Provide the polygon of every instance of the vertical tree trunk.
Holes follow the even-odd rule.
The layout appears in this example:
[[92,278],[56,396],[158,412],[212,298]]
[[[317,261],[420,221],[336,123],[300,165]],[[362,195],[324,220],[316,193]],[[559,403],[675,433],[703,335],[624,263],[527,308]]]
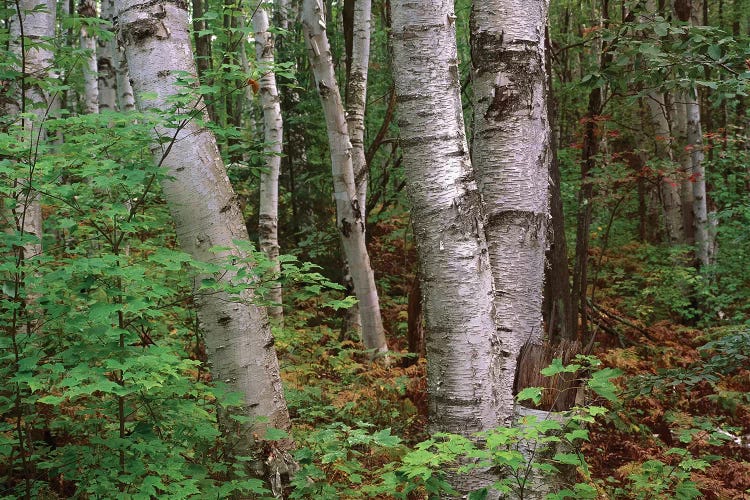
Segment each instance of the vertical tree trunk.
[[[474,130],[472,160],[476,170],[487,218],[485,230],[494,280],[496,319],[502,349],[510,353],[500,374],[500,387],[512,386],[516,370],[516,361],[524,344],[540,344],[543,336],[542,317],[542,298],[547,230],[549,214],[548,194],[550,150],[550,133],[547,112],[544,36],[547,14],[547,1],[486,0],[473,3],[471,22],[472,77],[474,92]],[[512,408],[514,396],[503,394],[502,401]],[[504,413],[508,411],[505,406],[499,409]]]
[[591,172],[595,165],[599,147],[597,135],[597,126],[596,121],[601,111],[601,88],[595,88],[590,92],[589,96],[587,113],[584,118],[584,132],[581,165],[581,185],[578,197],[578,207],[572,293],[573,307],[577,309],[580,320],[580,327],[583,335],[587,335],[587,313],[586,304],[589,238],[594,190]]
[[577,336],[577,315],[571,300],[570,275],[568,260],[561,189],[561,175],[556,152],[560,137],[553,132],[557,129],[555,121],[557,102],[552,93],[551,60],[551,47],[549,41],[549,31],[545,29],[545,59],[547,70],[548,115],[550,134],[550,212],[550,222],[548,234],[549,247],[545,272],[543,314],[549,333],[549,341],[556,343],[563,339],[575,340]]
[[[588,99],[587,111],[584,119],[583,142],[581,164],[581,185],[578,197],[578,207],[572,293],[573,307],[577,309],[580,320],[580,330],[585,337],[587,333],[587,312],[586,303],[589,242],[594,187],[591,172],[596,165],[596,157],[599,151],[599,136],[597,123],[602,110],[602,89],[598,87],[590,91]],[[602,26],[608,26],[609,20],[609,0],[602,0]],[[603,45],[600,68],[604,69],[608,64],[611,57]]]
[[[345,101],[346,105],[346,119],[351,141],[352,162],[355,182],[356,196],[366,224],[367,210],[368,168],[364,145],[365,115],[370,44],[371,20],[371,0],[348,0],[344,5],[344,27],[347,49],[347,63]],[[355,305],[347,311],[347,329],[358,332],[362,328],[358,305]],[[345,279],[352,280],[347,261]],[[350,10],[350,16],[345,15]]]
[[346,118],[352,145],[352,157],[358,201],[361,207],[366,207],[368,172],[364,146],[365,114],[370,46],[371,20],[371,0],[355,0],[352,22],[352,50],[351,63],[347,71],[346,90]]
[[[53,66],[53,54],[46,42],[54,37],[55,31],[56,5],[53,0],[19,0],[15,5],[16,11],[10,25],[11,43],[11,50],[21,62],[18,94],[19,100],[18,112],[22,113],[21,121],[25,132],[24,140],[28,145],[26,162],[26,175],[16,180],[17,193],[16,198],[17,204],[12,210],[17,232],[36,236],[38,242],[25,244],[21,261],[42,253],[42,212],[38,193],[30,187],[35,180],[38,149],[39,143],[45,140],[44,123],[51,105],[51,98],[29,76],[41,82],[50,76],[50,70]],[[28,118],[27,112],[33,113],[34,118]]]
[[[665,224],[668,240],[672,245],[681,244],[685,242],[680,195],[680,186],[679,171],[669,171],[662,177],[660,187]],[[653,126],[654,133],[655,157],[666,164],[673,164],[670,145],[671,133],[667,113],[667,106],[663,94],[652,90],[646,97],[646,102]]]
[[[97,41],[98,96],[99,111],[104,111],[106,110],[113,111],[117,110],[117,90],[115,61],[116,41],[116,37],[113,36],[110,40],[104,40],[100,37]],[[101,7],[101,19],[106,21],[113,22],[114,12],[114,0],[102,0]],[[113,32],[113,28],[108,29]]]
[[[213,377],[243,394],[245,404],[241,410],[248,422],[241,424],[238,433],[228,437],[235,440],[233,451],[238,454],[267,453],[260,462],[250,464],[252,473],[259,474],[265,461],[267,475],[272,478],[285,470],[284,450],[264,450],[257,444],[257,436],[263,436],[265,427],[288,429],[290,424],[279,373],[279,368],[265,309],[253,305],[252,284],[249,280],[239,300],[222,293],[199,294],[197,303],[200,322],[203,330]],[[171,141],[158,141],[153,147],[156,159],[168,170],[169,180],[163,183],[164,194],[173,216],[180,246],[198,260],[208,262],[246,256],[234,246],[233,240],[248,240],[248,234],[238,202],[225,171],[213,134],[195,120],[189,120],[180,127],[156,127],[156,134]],[[187,4],[162,1],[120,0],[116,2],[121,36],[124,42],[133,86],[139,96],[145,96],[138,105],[144,109],[155,108],[170,112],[169,98],[181,90],[176,84],[176,79],[182,71],[194,77],[196,73],[188,30]],[[236,279],[236,273],[227,273],[216,277],[222,281]],[[216,253],[209,250],[216,246],[230,248]],[[223,423],[226,430],[232,422],[226,419]],[[292,443],[284,442],[279,445],[287,448]],[[196,109],[199,104],[196,99],[191,109]]]
[[97,45],[96,37],[89,34],[89,28],[87,27],[85,19],[92,19],[97,17],[96,4],[94,0],[85,0],[80,3],[78,13],[84,20],[81,27],[80,38],[80,46],[84,55],[83,72],[84,85],[82,99],[83,99],[82,108],[83,113],[88,114],[95,114],[99,112],[98,78],[97,59],[96,49]]
[[678,172],[681,205],[682,223],[684,234],[684,243],[692,245],[695,243],[695,229],[693,221],[693,193],[692,184],[690,179],[691,163],[690,153],[687,147],[688,143],[687,134],[687,120],[686,97],[683,92],[678,92],[674,94],[673,101],[670,106],[674,120],[673,128],[676,139],[676,151],[680,167]]
[[125,50],[121,45],[121,41],[118,35],[117,40],[117,47],[114,53],[114,58],[116,77],[117,99],[118,107],[121,112],[129,112],[135,110],[135,95],[131,84]]
[[351,144],[343,107],[334,72],[333,63],[326,31],[322,4],[317,0],[303,0],[303,25],[308,52],[326,118],[332,165],[337,215],[337,223],[352,276],[362,321],[362,336],[366,349],[384,352],[387,348],[374,277],[365,244],[364,206],[361,206],[357,197],[352,160]]
[[[195,46],[196,56],[197,73],[202,83],[206,85],[212,85],[213,81],[213,76],[209,74],[213,68],[212,60],[211,39],[211,33],[204,33],[207,29],[207,23],[203,18],[206,13],[206,6],[204,0],[192,0],[192,14],[193,34]],[[208,99],[205,103],[209,117],[214,123],[218,123],[214,99]]]
[[[507,423],[513,405],[512,382],[515,359],[511,346],[502,343],[495,326],[492,277],[484,234],[481,202],[470,160],[462,113],[455,32],[453,2],[449,0],[396,0],[392,3],[394,74],[399,110],[399,124],[411,213],[420,266],[427,340],[426,344],[430,430],[468,435]],[[492,471],[476,471],[452,479],[455,488],[463,493],[491,484],[494,479]]]
[[[262,3],[254,7],[254,14],[252,18],[258,66],[261,73],[259,93],[263,110],[264,126],[264,143],[265,167],[260,176],[259,236],[260,248],[274,263],[273,269],[276,274],[280,274],[278,231],[279,178],[283,138],[283,125],[279,97],[274,70],[274,44],[273,37],[269,30],[269,16]],[[269,315],[278,322],[283,322],[282,291],[280,284],[276,284],[271,288],[269,299],[280,305],[269,307]]]
[[693,219],[695,231],[695,246],[696,258],[701,267],[705,268],[711,263],[713,247],[708,218],[704,159],[700,114],[700,110],[695,89],[692,89],[686,103],[687,129],[687,141],[690,152],[690,180],[692,184],[693,201],[692,205]]

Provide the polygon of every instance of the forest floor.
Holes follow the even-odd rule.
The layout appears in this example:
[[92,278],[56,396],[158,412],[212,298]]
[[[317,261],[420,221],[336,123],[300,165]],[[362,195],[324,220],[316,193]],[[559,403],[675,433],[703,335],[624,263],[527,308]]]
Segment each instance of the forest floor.
[[[609,405],[609,413],[589,427],[590,439],[581,449],[591,473],[587,481],[596,487],[601,498],[666,499],[673,498],[750,499],[750,369],[747,327],[702,329],[686,326],[668,319],[647,323],[629,313],[616,289],[609,290],[602,281],[590,326],[595,335],[592,352],[605,366],[622,370],[625,374],[615,381],[622,390],[617,403]],[[310,303],[301,309],[294,336],[278,343],[289,396],[289,404],[298,434],[322,428],[355,429],[363,426],[375,429],[387,429],[410,445],[426,439],[427,406],[425,360],[410,364],[397,355],[391,367],[372,365],[356,347],[356,339],[348,339],[336,325],[341,324],[340,314]],[[415,254],[403,220],[377,226],[371,244],[373,263],[380,285],[384,319],[392,352],[407,354],[408,295],[415,279]],[[363,468],[373,471],[393,458],[386,453],[371,452],[363,459]],[[345,473],[335,468],[328,468],[331,482]],[[625,249],[614,257],[627,260],[632,249]],[[362,484],[378,479],[363,477]],[[339,314],[339,321],[330,320]]]

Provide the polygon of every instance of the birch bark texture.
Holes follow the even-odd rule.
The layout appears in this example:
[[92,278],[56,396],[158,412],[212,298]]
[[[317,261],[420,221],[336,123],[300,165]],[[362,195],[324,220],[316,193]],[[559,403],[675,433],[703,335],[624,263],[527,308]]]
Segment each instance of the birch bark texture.
[[86,114],[97,114],[99,110],[98,69],[97,66],[97,38],[89,33],[88,20],[97,18],[96,3],[94,0],[85,0],[79,4],[78,13],[83,20],[80,33],[80,45],[83,55],[83,76],[82,111]]
[[[685,239],[680,195],[679,178],[679,170],[666,176],[662,177],[660,185],[666,232],[670,244],[675,245],[684,243]],[[656,157],[669,164],[673,163],[670,145],[671,132],[668,117],[666,101],[663,92],[651,91],[645,96],[654,131],[654,140]]]
[[[193,118],[178,128],[165,126],[156,127],[157,138],[171,138],[168,142],[155,142],[153,149],[156,160],[168,169],[169,180],[163,183],[164,194],[174,219],[178,240],[182,248],[196,259],[205,262],[246,257],[236,247],[234,240],[248,240],[248,234],[236,196],[230,184],[213,133]],[[265,426],[288,430],[290,423],[279,374],[279,367],[265,309],[254,305],[250,282],[238,301],[224,294],[198,295],[198,315],[204,334],[213,378],[226,383],[244,396],[243,413],[251,420],[239,430],[233,451],[241,455],[256,450],[256,435],[264,435]],[[197,76],[188,31],[187,3],[179,1],[116,0],[120,35],[124,45],[130,73],[140,109],[174,110],[168,99],[181,90],[175,81],[179,73]],[[265,472],[273,476],[285,464],[269,461]],[[234,279],[234,272],[217,277],[222,281]],[[209,250],[216,246],[232,248],[218,253]],[[194,101],[191,109],[198,109],[199,103]]]
[[365,243],[365,233],[364,206],[360,205],[357,195],[352,159],[352,147],[340,93],[334,71],[332,57],[326,31],[324,7],[320,0],[303,0],[302,22],[307,49],[326,120],[331,159],[338,228],[353,281],[362,323],[362,339],[366,349],[381,352],[387,351],[387,347],[375,281]]
[[541,344],[543,335],[542,306],[547,229],[549,222],[549,201],[550,133],[547,110],[544,41],[548,7],[548,0],[485,0],[473,3],[470,27],[474,100],[474,131],[472,157],[484,203],[486,217],[485,230],[494,280],[496,319],[501,349],[507,353],[498,373],[502,390],[498,395],[503,421],[508,423],[514,406],[513,386],[517,359],[524,344]]
[[691,174],[689,178],[692,184],[693,200],[692,204],[693,220],[695,231],[695,246],[696,258],[701,267],[705,269],[711,263],[713,246],[709,226],[707,206],[707,198],[704,157],[702,138],[700,110],[696,88],[691,88],[689,94],[686,94],[687,99],[685,103],[687,122],[687,140],[690,157]]
[[[484,234],[481,202],[470,159],[463,121],[455,32],[453,2],[449,0],[393,0],[392,12],[393,65],[403,157],[413,227],[419,260],[427,338],[426,344],[430,431],[467,435],[502,425],[504,394],[510,394],[512,387],[500,385],[508,379],[501,374],[512,353],[501,342],[496,330],[492,277]],[[493,481],[489,473],[478,472],[453,478],[452,485],[462,493],[486,486]]]
[[[261,173],[260,181],[259,226],[259,243],[261,249],[273,263],[273,270],[277,277],[280,273],[278,230],[279,181],[283,139],[283,123],[279,95],[274,70],[274,39],[269,30],[269,15],[262,1],[254,7],[252,20],[258,68],[262,75],[259,81],[259,92],[263,116],[265,168]],[[283,321],[282,294],[281,285],[277,283],[272,286],[268,298],[277,304],[268,308],[269,314],[277,323]]]
[[[106,41],[102,36],[97,39],[97,47],[96,58],[98,74],[98,103],[100,111],[115,111],[117,108],[117,91],[115,57],[115,53],[117,49],[114,33],[114,28],[110,26],[106,29],[112,33],[112,37]],[[114,14],[114,0],[103,0],[101,3],[101,19],[112,23]]]
[[[39,143],[45,140],[44,122],[51,108],[53,97],[47,94],[37,82],[51,77],[54,55],[47,42],[55,36],[56,4],[54,0],[19,0],[15,5],[16,11],[10,22],[10,49],[23,64],[19,69],[22,75],[18,82],[20,86],[18,96],[20,101],[13,111],[22,113],[21,122],[26,134],[24,140],[28,143],[27,174],[22,178],[16,179],[15,183],[17,202],[12,214],[17,230],[37,237],[38,241],[24,245],[24,260],[42,253],[42,212],[38,194],[32,187],[34,180]],[[26,115],[29,111],[35,116],[31,119]]]
[[357,197],[360,207],[365,210],[367,198],[368,172],[364,143],[366,102],[367,96],[367,87],[371,34],[371,13],[372,9],[370,0],[354,0],[352,27],[352,50],[351,63],[347,73],[346,88],[346,118],[352,146],[352,157]]

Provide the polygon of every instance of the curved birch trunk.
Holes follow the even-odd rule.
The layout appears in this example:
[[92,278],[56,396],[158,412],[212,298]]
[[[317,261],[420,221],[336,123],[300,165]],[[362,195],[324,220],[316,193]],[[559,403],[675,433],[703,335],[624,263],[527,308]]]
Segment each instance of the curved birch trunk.
[[365,244],[364,206],[360,205],[356,192],[350,139],[341,98],[335,76],[330,48],[326,34],[323,7],[319,0],[303,0],[303,27],[309,56],[326,118],[331,157],[338,226],[352,277],[362,321],[362,338],[366,349],[384,353],[387,348],[373,272]]
[[500,410],[505,421],[509,418],[514,404],[512,389],[518,356],[523,344],[541,344],[543,334],[542,319],[542,303],[547,229],[549,217],[549,189],[550,133],[547,113],[544,38],[548,4],[546,0],[485,0],[473,4],[471,23],[471,40],[474,93],[474,130],[472,161],[477,172],[487,218],[485,230],[494,280],[496,317],[502,348],[509,353],[500,372],[499,386],[502,390]]
[[[244,396],[242,413],[251,420],[241,425],[232,451],[242,455],[260,452],[255,436],[263,436],[266,426],[288,430],[290,423],[280,378],[278,363],[265,309],[254,305],[250,282],[239,302],[223,293],[198,295],[198,314],[204,334],[213,378],[224,382]],[[157,127],[156,135],[174,140],[152,146],[155,156],[168,170],[169,180],[163,183],[164,194],[173,216],[180,246],[197,260],[208,262],[244,256],[234,245],[234,240],[248,240],[248,235],[240,208],[227,176],[213,134],[196,120],[189,120],[180,128]],[[134,90],[142,97],[138,104],[143,109],[157,108],[168,112],[171,108],[168,99],[180,90],[175,82],[178,73],[185,72],[194,77],[196,73],[188,30],[187,5],[180,2],[137,0],[119,0],[117,4],[120,35],[124,43]],[[266,473],[273,477],[278,469],[284,472],[283,454],[272,451],[266,458]],[[254,462],[252,473],[259,474],[264,464]],[[216,278],[222,281],[234,279],[230,272]],[[216,253],[209,250],[216,246],[232,248]],[[279,445],[288,448],[292,443],[284,442]]]
[[[262,3],[255,8],[252,20],[258,65],[261,73],[259,94],[263,111],[265,169],[261,172],[260,181],[259,238],[260,248],[274,264],[273,269],[276,276],[280,274],[278,230],[279,177],[282,151],[283,127],[279,94],[277,88],[275,74],[273,70],[274,60],[274,44],[273,37],[269,30],[269,16]],[[268,298],[279,305],[268,307],[269,315],[279,322],[283,322],[282,293],[281,285],[277,283],[272,286]]]
[[[453,2],[449,0],[395,0],[392,5],[392,28],[395,84],[399,109],[399,125],[412,221],[419,258],[427,339],[426,344],[430,430],[469,435],[501,425],[512,400],[504,369],[514,361],[512,352],[501,341],[495,326],[492,277],[485,241],[480,197],[473,174],[463,123],[455,34]],[[477,471],[452,477],[452,485],[462,493],[486,486],[496,480],[491,471]]]

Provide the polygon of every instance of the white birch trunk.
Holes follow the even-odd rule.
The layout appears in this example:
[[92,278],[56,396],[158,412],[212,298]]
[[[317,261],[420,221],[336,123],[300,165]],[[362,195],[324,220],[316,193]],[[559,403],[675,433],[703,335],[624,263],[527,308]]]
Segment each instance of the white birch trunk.
[[711,240],[707,209],[705,171],[700,114],[700,109],[697,97],[697,91],[693,88],[687,98],[686,105],[687,127],[687,141],[690,152],[690,166],[693,200],[692,207],[695,232],[695,246],[696,258],[703,269],[711,263],[713,245]]
[[[670,172],[661,178],[662,203],[667,234],[670,244],[674,245],[685,243],[685,237],[681,203],[679,171]],[[657,158],[672,165],[673,161],[670,145],[672,136],[667,115],[667,110],[663,92],[650,91],[646,97],[646,101],[653,126],[655,136],[654,139]]]
[[[280,273],[278,231],[278,205],[279,179],[282,149],[283,125],[279,98],[274,70],[274,44],[273,37],[269,30],[269,16],[262,3],[255,8],[252,20],[258,66],[262,75],[259,82],[260,86],[259,94],[263,111],[265,168],[260,177],[259,235],[260,248],[274,263],[274,271],[277,277]],[[277,283],[270,290],[269,299],[280,305],[269,307],[269,315],[279,322],[283,322],[282,295],[281,285]]]
[[[118,34],[116,38],[116,44],[114,54],[114,60],[116,80],[117,98],[117,103],[119,111],[124,112],[134,111],[136,106],[135,101],[135,96],[130,79],[125,49],[122,45],[122,41]],[[117,0],[115,0],[115,15],[117,12]]]
[[[80,38],[80,45],[83,55],[83,77],[84,83],[82,99],[82,112],[85,114],[95,114],[99,112],[98,78],[97,59],[97,44],[96,37],[89,34],[89,30],[84,21],[81,27]],[[97,17],[95,0],[84,0],[80,5],[78,11],[79,15],[84,19]]]
[[683,220],[682,225],[685,236],[684,243],[691,244],[695,244],[695,231],[693,221],[693,191],[691,179],[691,171],[692,167],[690,154],[688,150],[686,102],[687,98],[685,94],[681,92],[675,92],[672,105],[674,120],[674,131],[677,141],[677,146],[676,150],[679,157],[679,167],[681,210]]
[[[290,423],[279,374],[279,367],[265,309],[252,304],[253,294],[250,281],[240,301],[223,294],[207,294],[198,296],[198,314],[204,334],[213,377],[243,394],[245,403],[243,413],[252,420],[242,425],[233,451],[244,455],[257,450],[255,435],[263,436],[267,426],[288,430]],[[244,256],[234,245],[233,240],[247,240],[248,236],[242,214],[226,173],[213,134],[195,120],[191,120],[180,129],[161,127],[155,131],[161,137],[174,137],[174,141],[154,146],[155,157],[167,168],[171,179],[163,183],[164,194],[173,216],[180,246],[197,260],[209,262]],[[195,78],[196,72],[188,30],[188,16],[186,3],[122,0],[116,2],[120,32],[125,48],[134,90],[140,95],[150,94],[138,103],[142,109],[156,108],[169,112],[168,98],[179,90],[175,83],[178,72],[186,72]],[[277,462],[267,465],[271,476],[285,464]],[[216,246],[234,248],[217,254],[208,250]],[[223,281],[234,279],[231,273],[216,277]],[[259,417],[268,422],[258,422]]]
[[[366,160],[364,140],[365,124],[365,116],[371,31],[371,0],[354,0],[352,48],[351,63],[346,82],[346,119],[351,141],[352,160],[355,182],[356,195],[359,205],[362,209],[366,227],[366,214],[368,180],[369,174]],[[362,328],[358,305],[354,305],[347,312],[346,321],[348,329],[360,333]],[[345,263],[345,280],[352,278],[348,268],[348,263]]]
[[[44,122],[50,109],[52,97],[47,95],[39,86],[31,83],[25,77],[16,82],[19,86],[19,103],[17,111],[24,113],[31,112],[35,117],[31,119],[23,115],[21,119],[25,134],[24,140],[28,145],[28,156],[29,162],[25,176],[16,180],[18,205],[12,210],[17,230],[38,237],[38,242],[24,245],[24,260],[42,253],[42,212],[38,193],[29,187],[35,180],[38,143],[47,139],[44,130]],[[24,65],[19,70],[25,75],[41,80],[51,77],[50,70],[53,66],[54,55],[48,47],[42,45],[55,36],[56,5],[54,0],[21,0],[15,5],[18,10],[11,20],[10,32],[11,36],[11,50]]]
[[501,367],[499,385],[502,391],[499,410],[505,422],[510,417],[515,402],[512,392],[517,358],[524,343],[540,344],[542,340],[542,299],[547,228],[549,217],[549,190],[550,132],[547,116],[544,38],[548,4],[546,0],[485,0],[473,3],[471,33],[474,99],[474,130],[472,159],[477,172],[487,218],[485,230],[494,279],[496,318],[502,349],[509,354]]
[[352,151],[352,158],[357,195],[360,207],[366,207],[366,202],[368,179],[368,173],[365,155],[364,139],[365,125],[365,113],[367,94],[367,87],[371,32],[371,0],[355,0],[354,5],[352,51],[351,65],[346,84],[346,119],[351,141]]
[[[115,53],[117,49],[115,36],[110,39],[105,41],[100,38],[97,42],[98,95],[99,110],[104,111],[108,110],[113,111],[117,110],[117,86],[115,60]],[[101,5],[101,18],[106,21],[113,22],[114,12],[114,0],[102,0]],[[113,31],[114,27],[109,29]]]
[[365,244],[364,206],[361,206],[357,197],[352,160],[351,143],[340,94],[333,68],[333,63],[325,27],[323,7],[319,0],[303,0],[303,26],[308,52],[326,119],[331,156],[333,180],[337,214],[337,223],[352,276],[362,322],[362,338],[366,349],[384,353],[387,348],[373,272]]
[[[495,325],[492,276],[485,241],[481,203],[470,160],[462,113],[454,21],[453,2],[449,0],[395,0],[392,5],[394,76],[399,109],[399,121],[411,215],[419,259],[427,337],[426,344],[430,431],[459,433],[466,436],[504,424],[511,388],[501,385],[509,378],[502,373],[512,357],[512,352],[501,343]],[[490,470],[452,477],[454,488],[463,493],[491,484],[495,478]]]

